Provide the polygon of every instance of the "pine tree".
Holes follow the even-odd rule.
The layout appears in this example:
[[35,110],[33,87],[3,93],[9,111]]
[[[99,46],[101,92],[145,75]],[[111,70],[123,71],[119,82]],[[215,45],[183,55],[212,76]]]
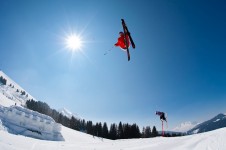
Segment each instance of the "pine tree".
[[87,132],[87,126],[85,120],[83,119],[84,120],[80,120],[80,131],[88,133]]
[[79,126],[78,121],[73,115],[70,120],[70,128],[71,128],[75,130],[79,130]]
[[104,122],[103,129],[103,138],[109,138],[109,133],[108,129],[107,124],[108,123]]
[[145,129],[144,134],[145,139],[146,138],[150,138],[152,135],[150,126],[147,126]]
[[117,137],[117,128],[116,124],[112,124],[110,128],[109,135],[110,139],[115,140]]
[[87,127],[86,131],[87,129],[87,134],[89,134],[94,135],[93,130],[93,125],[92,121],[87,121]]
[[7,81],[5,78],[4,79],[2,75],[0,78],[0,83],[3,83],[1,84],[6,85]]
[[152,133],[152,137],[157,137],[158,135],[158,134],[157,130],[155,126],[153,126]]
[[139,127],[135,124],[134,123],[131,127],[130,131],[131,133],[131,137],[129,138],[140,138],[140,132]]
[[124,139],[124,133],[122,123],[120,122],[118,126],[118,133],[117,134],[119,139]]
[[103,137],[102,126],[101,122],[99,123],[97,123],[96,126],[97,136],[99,137]]

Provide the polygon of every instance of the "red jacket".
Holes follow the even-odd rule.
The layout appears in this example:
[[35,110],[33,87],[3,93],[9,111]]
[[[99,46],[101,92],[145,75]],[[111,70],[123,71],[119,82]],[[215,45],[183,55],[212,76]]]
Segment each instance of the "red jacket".
[[[126,46],[126,44],[124,40],[124,36],[122,33],[118,39],[118,41],[115,45],[115,46],[119,46],[120,48],[124,49],[128,48]],[[130,46],[129,37],[130,36],[126,35],[126,39],[128,47]]]

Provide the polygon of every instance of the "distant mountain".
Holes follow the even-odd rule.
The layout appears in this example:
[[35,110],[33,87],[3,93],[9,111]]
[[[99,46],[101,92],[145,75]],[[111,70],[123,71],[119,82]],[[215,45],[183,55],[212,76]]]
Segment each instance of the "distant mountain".
[[195,126],[199,124],[200,123],[194,122],[186,121],[188,122],[184,122],[182,123],[178,126],[173,129],[173,131],[178,132],[186,132],[190,130],[195,127]]
[[193,134],[205,132],[210,131],[221,128],[226,127],[226,114],[221,114],[223,113],[219,114],[213,118],[200,124],[199,124],[187,132],[189,134]]
[[66,108],[62,108],[57,111],[68,118],[71,118],[72,116],[77,119],[82,119],[76,114],[71,112],[67,109]]

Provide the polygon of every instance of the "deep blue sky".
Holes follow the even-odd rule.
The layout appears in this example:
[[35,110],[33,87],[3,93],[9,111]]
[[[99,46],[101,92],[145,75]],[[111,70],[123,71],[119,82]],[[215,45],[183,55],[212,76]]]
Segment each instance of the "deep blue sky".
[[[64,107],[78,114],[85,119],[110,123],[119,121],[139,124],[140,126],[155,125],[160,130],[160,122],[158,117],[154,114],[156,110],[164,111],[168,113],[169,129],[185,121],[204,121],[221,112],[226,113],[226,0],[207,0],[203,1],[195,0],[144,0],[92,1],[82,0],[78,1],[62,0],[18,0],[0,0],[0,69],[14,80],[38,100],[46,102],[54,109]],[[121,23],[121,18],[125,19],[136,45],[136,50],[130,49],[131,55],[131,62],[127,61],[126,54],[118,48],[113,48],[107,55],[103,54],[112,48],[118,37],[118,32],[122,30]],[[72,53],[65,48],[65,37],[72,32],[80,34],[84,42],[82,50]]]

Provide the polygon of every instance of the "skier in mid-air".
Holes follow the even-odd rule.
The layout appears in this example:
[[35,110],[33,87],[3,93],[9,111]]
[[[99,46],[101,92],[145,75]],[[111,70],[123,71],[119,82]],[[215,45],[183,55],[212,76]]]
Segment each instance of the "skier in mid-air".
[[164,112],[156,111],[156,115],[159,115],[160,117],[161,122],[162,121],[166,121],[167,122],[165,115],[165,113]]
[[135,48],[135,43],[134,43],[129,31],[127,26],[126,25],[125,21],[123,20],[125,19],[121,19],[122,22],[123,32],[119,32],[120,37],[119,35],[118,41],[115,45],[115,46],[119,46],[119,47],[127,52],[128,60],[129,62],[130,58],[130,56],[129,47],[131,42],[132,47]]
[[[128,35],[125,36],[123,32],[119,32],[119,37],[117,43],[115,43],[115,46],[119,46],[122,50],[126,51],[128,45],[128,48],[130,46],[129,37]],[[126,40],[127,43],[125,43]]]
[[160,120],[162,121],[162,136],[164,136],[164,127],[163,122],[165,121],[167,126],[168,126],[167,123],[167,121],[166,116],[164,112],[156,111],[156,115],[160,116]]

